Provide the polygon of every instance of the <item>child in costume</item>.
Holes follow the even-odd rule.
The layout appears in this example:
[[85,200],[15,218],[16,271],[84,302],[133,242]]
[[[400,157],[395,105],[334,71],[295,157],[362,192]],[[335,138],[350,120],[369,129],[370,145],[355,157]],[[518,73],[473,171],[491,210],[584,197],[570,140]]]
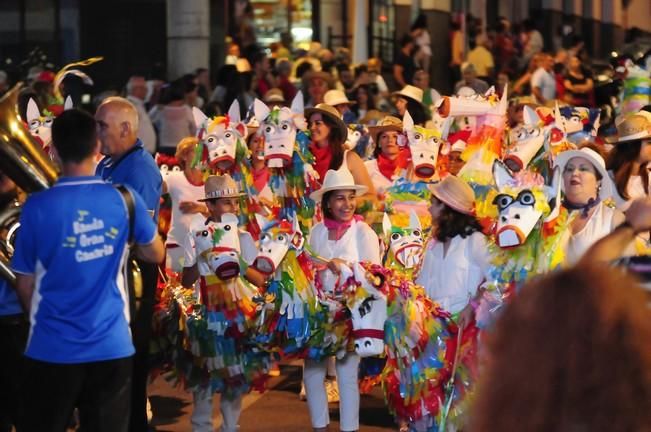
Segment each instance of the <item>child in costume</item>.
[[[318,281],[325,292],[336,295],[341,266],[349,262],[367,261],[377,264],[381,263],[378,237],[370,227],[355,215],[356,197],[366,192],[368,188],[356,184],[352,175],[348,169],[343,167],[338,170],[330,170],[326,173],[321,189],[312,193],[310,198],[321,203],[324,221],[314,226],[310,234],[310,245],[314,252],[329,261],[327,268],[317,274]],[[354,431],[359,429],[359,391],[357,378],[359,358],[355,353],[347,352],[335,361],[338,381],[340,402],[341,431]],[[315,431],[325,431],[329,422],[328,408],[324,381],[326,373],[326,360],[319,361],[305,360],[304,381],[312,425]]]
[[193,432],[212,431],[212,392],[222,392],[220,404],[223,421],[222,432],[236,432],[241,409],[242,396],[253,386],[263,387],[265,369],[268,365],[267,359],[251,352],[245,344],[246,340],[247,322],[254,318],[255,308],[251,299],[257,292],[241,284],[240,274],[249,275],[253,280],[256,270],[246,266],[254,261],[257,252],[256,246],[250,234],[237,229],[240,194],[238,184],[227,174],[222,176],[209,176],[205,183],[205,196],[202,200],[206,205],[210,214],[208,219],[198,216],[193,221],[183,246],[185,255],[182,283],[185,288],[195,287],[195,293],[206,312],[208,342],[214,344],[212,356],[205,364],[211,374],[208,385],[193,390],[194,406],[192,417]]

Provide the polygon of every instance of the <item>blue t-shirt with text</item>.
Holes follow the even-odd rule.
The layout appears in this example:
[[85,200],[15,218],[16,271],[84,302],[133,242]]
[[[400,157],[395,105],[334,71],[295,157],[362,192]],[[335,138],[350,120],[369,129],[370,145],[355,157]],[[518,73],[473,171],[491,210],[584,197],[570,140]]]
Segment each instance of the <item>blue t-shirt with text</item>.
[[[129,305],[124,264],[128,255],[127,245],[129,225],[127,208],[121,193],[98,177],[63,177],[50,189],[34,194],[28,198],[21,214],[21,227],[17,235],[12,267],[16,273],[34,275],[35,284],[30,313],[30,332],[25,353],[28,358],[54,363],[81,363],[124,358],[134,353],[129,326]],[[134,241],[139,244],[150,244],[156,236],[156,227],[139,195],[132,192],[135,204],[133,231]]]
[[114,161],[108,156],[102,159],[98,165],[95,174],[101,177],[106,181],[113,184],[122,184],[128,186],[139,194],[144,201],[146,207],[151,213],[155,221],[157,221],[162,191],[162,178],[160,171],[153,158],[144,148],[142,142],[138,139],[135,145],[128,151],[118,159]]

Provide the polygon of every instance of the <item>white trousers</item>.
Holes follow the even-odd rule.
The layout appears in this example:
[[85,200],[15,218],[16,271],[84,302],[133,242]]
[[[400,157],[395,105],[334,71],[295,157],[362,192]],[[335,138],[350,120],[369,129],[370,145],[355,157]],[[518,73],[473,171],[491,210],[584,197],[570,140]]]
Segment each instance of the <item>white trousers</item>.
[[[193,391],[193,396],[194,404],[191,418],[192,432],[213,432],[212,397],[212,393],[207,390]],[[236,432],[241,412],[242,396],[231,399],[221,396],[220,401],[220,409],[223,421],[221,429],[222,432]]]
[[[337,359],[335,364],[339,394],[340,426],[342,431],[355,431],[359,429],[359,413],[360,397],[358,383],[358,367],[360,359],[355,353],[348,353],[341,359]],[[309,411],[313,428],[325,428],[329,423],[329,412],[324,380],[326,375],[328,359],[317,362],[310,360],[305,361],[303,377]]]

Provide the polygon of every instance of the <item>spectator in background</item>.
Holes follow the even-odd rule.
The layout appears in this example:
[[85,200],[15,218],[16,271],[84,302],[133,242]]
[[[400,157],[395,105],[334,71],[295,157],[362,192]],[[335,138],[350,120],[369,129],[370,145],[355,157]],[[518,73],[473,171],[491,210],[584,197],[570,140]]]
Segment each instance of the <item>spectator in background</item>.
[[563,82],[566,93],[565,101],[574,106],[590,107],[594,105],[594,93],[593,95],[594,84],[592,78],[585,73],[582,67],[580,59],[575,54],[569,59],[568,69]]
[[253,58],[252,64],[254,76],[253,79],[253,89],[259,98],[263,97],[269,89],[275,87],[275,80],[271,73],[271,69],[270,62],[264,51],[259,51]]
[[524,41],[521,68],[525,67],[533,56],[543,51],[544,41],[540,32],[535,28],[533,20],[528,19],[523,22],[523,37]]
[[195,107],[202,108],[205,101],[201,99],[198,93],[198,84],[196,76],[193,74],[184,74],[180,79],[184,92],[184,98],[187,105],[191,107]]
[[467,62],[462,65],[462,80],[455,84],[454,92],[456,93],[463,87],[467,87],[471,88],[478,94],[483,95],[488,91],[489,87],[488,83],[478,78],[474,65],[468,62]]
[[298,90],[291,82],[289,78],[291,74],[292,70],[292,63],[286,58],[282,58],[277,61],[276,66],[278,88],[282,91],[283,96],[286,101],[292,101]]
[[539,53],[534,56],[530,61],[527,70],[515,83],[512,88],[511,94],[526,95],[531,95],[531,78],[533,74],[538,68],[540,64],[543,54]]
[[202,99],[203,103],[202,105],[206,103],[210,100],[210,93],[212,89],[209,72],[207,68],[203,68],[199,67],[195,71],[196,82],[198,86],[198,96]]
[[305,107],[313,107],[321,103],[323,103],[325,94],[331,87],[332,79],[331,75],[322,71],[309,71],[304,76],[304,87],[308,97]]
[[[551,431],[562,432],[585,431],[649,431],[651,426],[651,345],[651,318],[648,306],[648,298],[635,280],[610,267],[592,263],[557,272],[535,279],[521,290],[505,309],[494,330],[487,333],[485,343],[487,364],[478,385],[469,431]],[[615,231],[617,235],[627,234],[631,241],[637,226],[629,225]]]
[[262,100],[267,106],[271,109],[275,107],[281,107],[286,106],[286,100],[283,95],[282,91],[278,88],[272,88],[267,92]]
[[135,75],[130,77],[126,87],[127,99],[135,106],[138,112],[138,136],[141,140],[145,149],[151,154],[156,153],[156,143],[157,139],[155,130],[147,112],[144,102],[147,92],[147,87],[146,82],[143,76]]
[[400,49],[395,60],[393,67],[393,76],[397,85],[401,88],[413,82],[413,75],[417,69],[413,57],[413,53],[415,46],[413,39],[410,35],[404,35],[400,41]]
[[348,96],[351,91],[355,85],[355,77],[353,72],[350,67],[346,64],[338,64],[336,67],[338,76],[338,80],[335,84],[335,88],[343,92]]
[[441,95],[434,89],[430,87],[430,82],[429,73],[421,69],[415,72],[414,79],[414,86],[420,88],[423,92],[422,104],[424,105],[426,114],[430,119],[432,115],[431,110],[432,105],[440,99]]
[[473,65],[475,69],[478,78],[489,83],[493,82],[494,61],[493,56],[490,50],[490,43],[488,37],[484,33],[477,35],[475,40],[476,44],[475,48],[468,53],[467,62]]
[[361,119],[365,117],[369,111],[376,109],[375,98],[372,92],[371,87],[367,84],[360,84],[354,89],[352,93],[354,102],[356,102],[351,109],[357,119]]
[[509,84],[510,80],[509,74],[505,71],[504,71],[497,73],[497,76],[495,88],[497,95],[501,98],[505,90],[507,85]]
[[382,71],[382,64],[380,59],[376,57],[368,58],[367,67],[369,75],[369,81],[377,85],[378,94],[377,95],[381,98],[388,98],[389,94],[389,90],[387,85],[381,73]]
[[216,85],[212,93],[210,100],[219,103],[224,112],[224,105],[228,99],[234,99],[233,94],[238,94],[241,90],[241,86],[239,73],[235,64],[226,64],[219,69],[217,73]]
[[399,117],[403,118],[404,114],[408,111],[416,125],[425,126],[425,124],[429,119],[426,113],[425,107],[422,102],[423,100],[423,90],[417,87],[411,85],[407,85],[398,92],[395,92],[394,95],[396,98],[395,104]]
[[427,18],[424,13],[420,13],[412,25],[410,31],[410,35],[418,48],[415,60],[418,66],[424,70],[429,71],[432,54],[431,45],[431,39],[427,24]]
[[517,71],[516,50],[513,39],[513,36],[510,31],[510,22],[502,16],[497,26],[497,31],[494,49],[495,57],[496,69],[502,71],[506,71],[511,74]]
[[544,53],[540,59],[540,64],[537,70],[533,74],[531,78],[531,90],[536,99],[539,104],[546,104],[552,101],[556,98],[556,81],[553,72],[554,61],[552,56],[550,54]]
[[450,42],[451,58],[450,62],[451,78],[451,82],[455,84],[462,78],[461,67],[464,56],[464,36],[462,32],[460,23],[456,21],[451,21]]
[[176,147],[179,141],[188,136],[193,136],[196,130],[190,106],[186,102],[185,88],[181,79],[173,82],[163,89],[161,100],[162,105],[155,106],[149,113],[152,123],[157,131],[158,141],[157,147],[158,151],[170,155],[174,155],[176,151]]

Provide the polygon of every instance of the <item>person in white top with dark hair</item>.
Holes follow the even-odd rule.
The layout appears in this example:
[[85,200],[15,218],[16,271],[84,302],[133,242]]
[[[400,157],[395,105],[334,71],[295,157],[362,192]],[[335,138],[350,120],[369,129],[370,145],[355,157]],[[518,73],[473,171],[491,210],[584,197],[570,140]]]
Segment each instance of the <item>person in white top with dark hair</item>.
[[[345,166],[337,170],[327,170],[322,188],[312,193],[310,198],[321,203],[324,221],[314,226],[310,233],[309,243],[314,252],[329,261],[327,268],[317,274],[323,284],[324,291],[334,291],[341,268],[349,263],[364,261],[380,264],[380,256],[379,239],[371,227],[355,214],[357,196],[364,194],[367,190],[366,186],[356,184],[350,171]],[[349,352],[336,360],[336,369],[339,392],[340,427],[342,431],[355,431],[359,429],[359,401],[358,372],[359,356],[353,352]],[[304,383],[312,425],[315,431],[326,431],[329,423],[328,403],[324,381],[327,369],[327,359],[320,361],[306,360],[304,370]]]

